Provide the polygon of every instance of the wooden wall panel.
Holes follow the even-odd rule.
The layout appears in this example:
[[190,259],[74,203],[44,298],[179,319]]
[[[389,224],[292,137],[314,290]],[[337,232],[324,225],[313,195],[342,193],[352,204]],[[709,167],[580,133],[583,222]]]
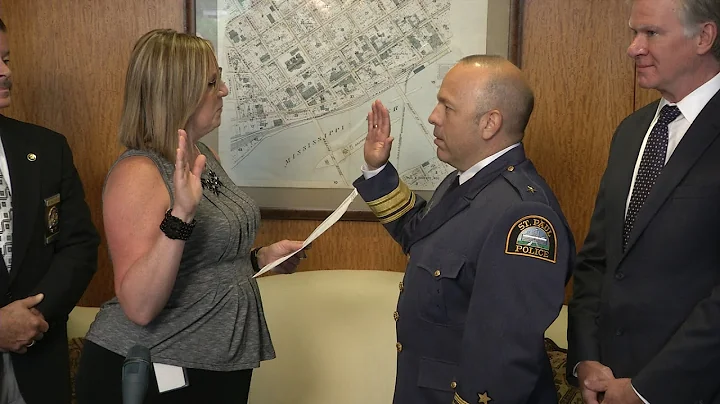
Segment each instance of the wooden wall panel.
[[0,15],[8,27],[14,82],[12,107],[1,112],[15,118],[35,123],[62,133],[68,138],[92,213],[93,222],[104,237],[100,250],[99,270],[79,304],[97,305],[113,296],[112,273],[103,232],[101,208],[101,189],[108,169],[121,150],[115,138],[123,95],[124,76],[128,58],[134,42],[144,33],[154,28],[165,27],[184,30],[184,0],[14,0],[1,2]]
[[522,29],[522,67],[535,91],[536,105],[526,136],[525,143],[528,154],[557,195],[574,234],[577,246],[580,247],[587,233],[600,179],[605,168],[611,138],[617,124],[634,109],[634,73],[632,60],[624,54],[631,38],[627,23],[629,8],[625,0],[592,0],[578,1],[556,0],[526,0]]
[[[339,222],[312,243],[312,247],[308,252],[308,259],[303,261],[297,270],[366,269],[389,271],[404,271],[407,261],[406,257],[399,246],[379,223],[367,222]],[[304,240],[321,221],[279,220],[265,220],[261,223],[261,227],[255,244],[260,246],[284,239]]]

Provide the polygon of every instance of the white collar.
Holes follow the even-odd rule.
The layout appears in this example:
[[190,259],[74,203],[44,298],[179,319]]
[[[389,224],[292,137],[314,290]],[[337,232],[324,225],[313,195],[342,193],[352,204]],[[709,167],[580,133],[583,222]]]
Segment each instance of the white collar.
[[675,104],[671,103],[664,98],[661,99],[656,112],[656,118],[664,105],[676,105],[684,117],[691,125],[702,110],[713,97],[720,89],[720,72],[711,79],[699,87]]
[[462,184],[470,179],[474,176],[481,170],[506,153],[511,150],[521,145],[520,143],[516,143],[482,160],[471,167],[467,170],[463,172],[458,171],[459,179],[459,184]]

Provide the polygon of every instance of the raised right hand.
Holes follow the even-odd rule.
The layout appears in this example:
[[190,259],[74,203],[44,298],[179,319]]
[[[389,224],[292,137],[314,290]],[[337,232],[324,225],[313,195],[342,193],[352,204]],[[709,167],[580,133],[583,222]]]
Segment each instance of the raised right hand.
[[197,207],[202,197],[203,191],[201,181],[201,175],[205,166],[206,158],[203,154],[199,154],[194,161],[190,161],[193,155],[193,145],[184,129],[178,131],[178,147],[176,151],[176,157],[174,175],[174,203],[172,209],[172,214],[177,217],[186,222],[191,222],[194,216]]
[[599,362],[595,361],[583,361],[578,365],[577,372],[579,385],[584,403],[589,404],[600,404],[604,391],[599,391],[591,389],[589,385],[592,385],[593,382],[610,380],[615,379],[613,372],[609,367],[603,365]]
[[372,105],[371,110],[368,114],[367,118],[368,124],[368,132],[364,146],[364,157],[368,170],[375,170],[386,164],[389,159],[393,139],[390,135],[390,119],[388,111],[378,99]]
[[37,340],[41,339],[44,333],[48,330],[49,326],[41,314],[33,312],[33,308],[42,301],[44,296],[41,293],[24,299],[15,301],[0,309],[0,349],[4,351],[10,351],[21,354],[27,352],[27,346]]

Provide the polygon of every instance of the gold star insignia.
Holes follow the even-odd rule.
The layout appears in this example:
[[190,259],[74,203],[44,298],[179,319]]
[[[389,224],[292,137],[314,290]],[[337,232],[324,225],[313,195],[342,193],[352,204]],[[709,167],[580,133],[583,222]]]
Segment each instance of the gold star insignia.
[[479,392],[478,394],[479,400],[478,398],[478,403],[483,404],[488,404],[488,403],[493,400],[489,397],[487,392],[485,392],[481,394]]
[[531,193],[535,193],[536,192],[534,188],[531,186],[527,186],[527,190]]

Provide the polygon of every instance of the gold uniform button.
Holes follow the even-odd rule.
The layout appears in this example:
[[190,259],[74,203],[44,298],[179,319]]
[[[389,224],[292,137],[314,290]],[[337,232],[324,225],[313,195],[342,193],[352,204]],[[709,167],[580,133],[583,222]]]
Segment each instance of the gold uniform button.
[[397,341],[396,346],[397,352],[401,352],[402,350],[402,344],[398,342]]
[[398,321],[399,317],[399,312],[397,311],[395,311],[393,315],[395,321]]
[[515,167],[511,165],[511,167],[510,165],[507,169],[507,171],[511,172],[514,171]]
[[399,289],[401,293],[404,289],[404,283],[405,282],[401,281],[399,283]]
[[454,380],[453,382],[451,382],[450,386],[453,390],[454,389],[457,387],[457,384]]
[[432,274],[436,277],[439,277],[441,275],[441,271],[438,269],[439,270],[434,270],[436,271]]

